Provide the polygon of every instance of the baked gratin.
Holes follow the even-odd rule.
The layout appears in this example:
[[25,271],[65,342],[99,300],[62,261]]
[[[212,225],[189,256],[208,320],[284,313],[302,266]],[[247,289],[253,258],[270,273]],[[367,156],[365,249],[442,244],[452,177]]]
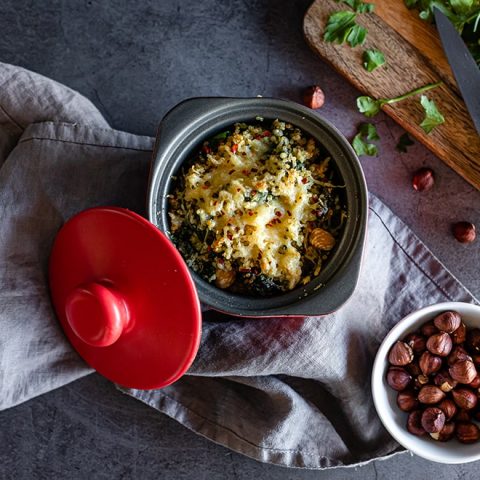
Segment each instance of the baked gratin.
[[249,295],[268,296],[282,293],[309,282],[318,275],[339,239],[346,217],[346,211],[343,200],[343,188],[335,174],[331,159],[310,136],[295,126],[279,120],[268,121],[258,118],[254,123],[236,123],[230,130],[219,133],[205,142],[174,179],[173,188],[169,196],[170,235],[189,267],[207,281],[220,288]]

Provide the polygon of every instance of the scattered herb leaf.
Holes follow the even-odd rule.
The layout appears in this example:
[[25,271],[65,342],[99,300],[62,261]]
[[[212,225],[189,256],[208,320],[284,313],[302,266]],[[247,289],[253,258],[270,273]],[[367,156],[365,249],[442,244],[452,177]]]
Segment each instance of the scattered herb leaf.
[[414,145],[414,142],[407,133],[403,133],[400,137],[398,142],[396,146],[396,150],[403,153],[407,153],[407,148],[410,146]]
[[425,111],[425,117],[420,126],[427,134],[431,132],[435,127],[445,122],[445,120],[442,114],[438,110],[434,101],[429,99],[423,94],[420,101]]
[[366,70],[370,72],[381,66],[385,64],[385,58],[383,53],[378,50],[372,49],[368,49],[363,52],[363,65]]
[[365,140],[380,140],[376,128],[373,124],[367,123],[362,123],[359,127],[358,132],[353,139],[352,144],[353,147],[358,156],[364,155],[371,156],[376,156],[378,152],[378,149],[376,145],[372,143],[369,143]]
[[365,2],[361,0],[336,0],[338,4],[340,1],[345,4],[349,6],[359,13],[369,13],[374,11],[375,5],[371,3]]
[[462,37],[470,50],[478,66],[480,67],[480,44],[479,40],[480,16],[480,0],[404,0],[405,4],[408,8],[414,8],[418,9],[420,18],[425,21],[434,22],[434,8],[437,8],[448,17]]
[[356,12],[344,11],[340,11],[333,14],[329,17],[325,30],[324,37],[325,42],[335,42],[339,44],[346,42],[352,47],[363,44],[367,33],[366,29],[355,22],[356,16]]
[[438,82],[433,84],[428,84],[422,87],[415,89],[397,97],[384,99],[375,99],[371,97],[367,96],[361,96],[357,98],[357,109],[367,117],[372,117],[376,115],[380,110],[383,105],[388,104],[392,104],[403,100],[417,94],[423,93],[434,88],[438,87],[443,82]]

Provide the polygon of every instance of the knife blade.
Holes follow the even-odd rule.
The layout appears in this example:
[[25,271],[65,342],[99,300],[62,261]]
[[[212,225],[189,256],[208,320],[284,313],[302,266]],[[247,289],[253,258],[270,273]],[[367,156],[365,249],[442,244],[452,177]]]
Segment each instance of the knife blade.
[[460,35],[450,21],[438,8],[434,8],[434,14],[437,28],[445,52],[463,98],[478,133],[480,134],[480,70]]

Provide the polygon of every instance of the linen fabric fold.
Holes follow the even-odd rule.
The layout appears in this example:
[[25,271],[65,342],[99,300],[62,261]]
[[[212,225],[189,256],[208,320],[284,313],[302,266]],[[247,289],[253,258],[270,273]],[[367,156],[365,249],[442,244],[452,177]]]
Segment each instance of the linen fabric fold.
[[[370,394],[370,373],[376,349],[390,328],[407,313],[425,305],[448,300],[476,302],[470,293],[450,274],[415,235],[388,208],[372,195],[370,201],[367,241],[359,283],[351,299],[336,312],[325,317],[256,319],[235,318],[213,311],[205,311],[201,346],[196,359],[186,376],[164,390],[122,390],[209,439],[258,460],[291,467],[322,468],[358,464],[402,450],[379,423]],[[15,66],[0,64],[0,289],[0,409],[8,408],[79,378],[92,372],[65,339],[51,306],[48,285],[48,257],[56,234],[67,218],[89,207],[112,205],[125,207],[145,216],[145,201],[153,139],[113,130],[88,100],[57,82]]]

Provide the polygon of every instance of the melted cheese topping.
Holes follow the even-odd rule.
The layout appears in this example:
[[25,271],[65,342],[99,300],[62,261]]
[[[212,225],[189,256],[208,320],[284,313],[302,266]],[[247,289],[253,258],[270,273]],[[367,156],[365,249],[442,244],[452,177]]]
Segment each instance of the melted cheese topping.
[[[275,121],[273,133],[263,132],[257,127],[251,127],[241,130],[237,127],[235,133],[226,138],[215,153],[207,152],[205,161],[193,164],[184,177],[184,205],[194,216],[190,215],[190,221],[196,221],[199,229],[214,233],[215,238],[210,247],[215,252],[223,256],[222,268],[229,269],[233,263],[242,271],[254,268],[260,269],[263,274],[291,289],[298,283],[302,275],[302,256],[300,252],[305,239],[305,228],[307,223],[316,219],[315,210],[318,206],[316,198],[312,203],[312,187],[315,183],[314,170],[306,166],[308,160],[319,154],[314,141],[303,138],[297,128],[289,139],[284,134],[285,126],[283,122]],[[172,232],[185,220],[175,212],[170,212]],[[323,166],[316,164],[312,166],[325,169],[327,161]]]

